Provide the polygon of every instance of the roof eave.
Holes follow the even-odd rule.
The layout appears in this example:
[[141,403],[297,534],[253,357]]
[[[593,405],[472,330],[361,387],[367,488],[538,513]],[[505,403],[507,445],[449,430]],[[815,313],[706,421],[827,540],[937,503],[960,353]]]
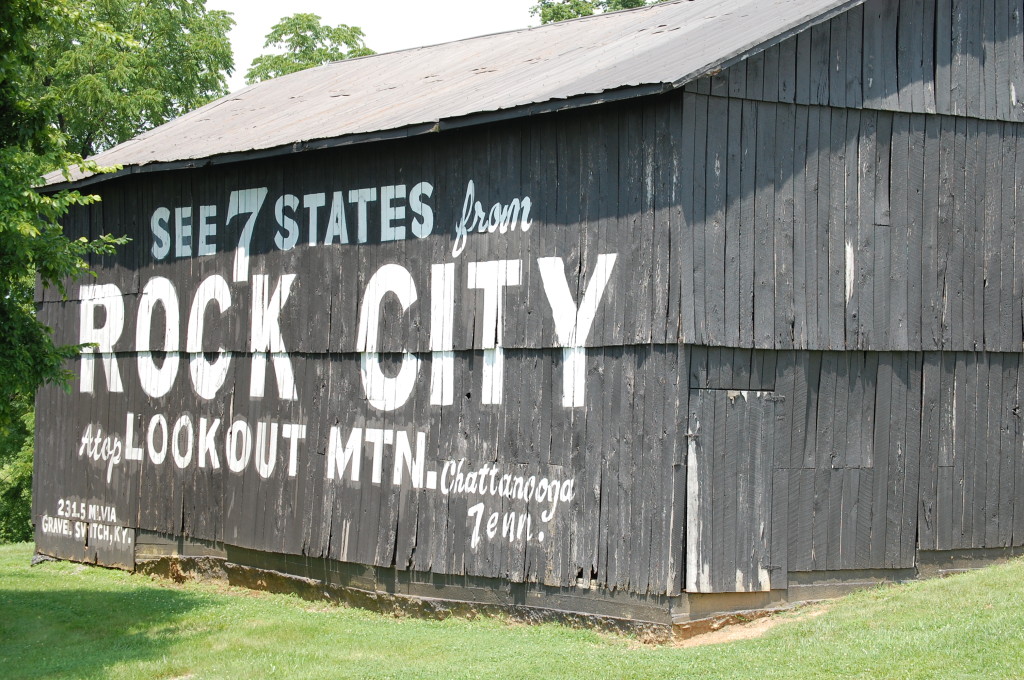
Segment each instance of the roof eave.
[[46,192],[78,189],[130,175],[216,166],[283,156],[295,153],[401,139],[498,122],[621,101],[665,93],[676,88],[672,83],[654,83],[618,88],[614,90],[531,104],[488,112],[481,112],[393,129],[345,135],[336,137],[301,141],[265,149],[255,149],[200,158],[157,162],[128,166],[114,172],[95,174],[79,179],[48,184],[39,189]]

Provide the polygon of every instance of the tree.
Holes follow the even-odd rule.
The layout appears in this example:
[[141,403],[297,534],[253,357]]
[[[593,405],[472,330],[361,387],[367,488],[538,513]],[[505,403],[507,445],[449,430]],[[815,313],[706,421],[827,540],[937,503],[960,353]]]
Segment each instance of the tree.
[[333,27],[322,24],[320,16],[310,13],[299,13],[281,19],[266,37],[264,47],[284,50],[284,54],[265,54],[255,58],[246,74],[246,83],[252,84],[335,61],[375,54],[363,43],[364,33],[360,28],[343,24]]
[[0,540],[22,540],[31,536],[28,500],[31,487],[31,412],[35,391],[41,384],[54,383],[66,387],[71,376],[63,362],[77,354],[79,347],[54,345],[51,331],[36,318],[33,300],[37,277],[43,286],[55,286],[63,291],[63,282],[89,273],[85,255],[112,252],[115,245],[124,241],[107,235],[92,241],[65,238],[58,221],[72,205],[88,205],[99,198],[67,190],[45,195],[32,189],[42,184],[44,175],[58,168],[67,175],[72,164],[93,171],[104,170],[67,150],[65,138],[54,124],[58,99],[34,80],[43,67],[41,53],[31,40],[48,31],[66,31],[85,20],[70,0],[5,0],[0,3],[0,168],[0,307],[0,437]]
[[53,100],[54,122],[67,139],[70,149],[85,157],[131,138],[228,93],[226,77],[235,66],[227,33],[235,23],[227,11],[207,11],[204,0],[79,0],[75,4],[80,15],[77,21],[61,21],[35,30],[32,40],[38,53],[34,85]]
[[12,427],[0,429],[0,543],[23,541],[32,538],[31,496],[34,436],[34,411],[29,403],[25,408],[19,422]]
[[666,0],[539,0],[539,2],[531,8],[531,15],[539,17],[542,24],[545,24],[592,15],[596,13],[641,7]]

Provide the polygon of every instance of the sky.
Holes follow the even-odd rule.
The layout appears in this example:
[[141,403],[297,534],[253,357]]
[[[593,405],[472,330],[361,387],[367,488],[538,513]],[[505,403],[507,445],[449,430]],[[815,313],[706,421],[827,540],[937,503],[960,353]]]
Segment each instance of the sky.
[[253,58],[264,52],[263,43],[272,26],[285,16],[301,12],[318,14],[328,25],[346,24],[360,27],[364,32],[367,46],[380,53],[539,25],[539,20],[530,15],[529,10],[536,0],[365,0],[359,2],[347,2],[336,0],[291,0],[281,4],[248,0],[206,0],[207,9],[223,9],[233,13],[236,24],[230,34],[235,60],[235,72],[229,79],[229,89],[234,92],[244,86],[244,76]]

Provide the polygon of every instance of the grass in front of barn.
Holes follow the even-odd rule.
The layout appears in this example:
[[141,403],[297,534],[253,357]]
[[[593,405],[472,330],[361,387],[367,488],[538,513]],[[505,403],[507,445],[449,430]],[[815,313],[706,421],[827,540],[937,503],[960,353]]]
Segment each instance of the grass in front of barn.
[[0,546],[0,676],[7,678],[344,678],[756,678],[1011,678],[1024,676],[1024,560],[949,578],[863,591],[833,603],[821,616],[781,615],[795,620],[773,627],[763,637],[733,643],[690,648],[641,645],[627,638],[553,625],[517,625],[494,619],[429,621],[388,616],[211,584],[179,584],[101,568],[51,562],[30,568],[31,544]]

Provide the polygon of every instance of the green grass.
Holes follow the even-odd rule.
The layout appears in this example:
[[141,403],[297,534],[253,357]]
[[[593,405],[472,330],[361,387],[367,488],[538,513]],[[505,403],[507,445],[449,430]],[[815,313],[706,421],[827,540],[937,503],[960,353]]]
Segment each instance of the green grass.
[[30,568],[31,544],[0,546],[0,678],[482,678],[790,678],[1007,678],[1024,677],[1024,561],[1019,560],[960,576],[860,592],[836,602],[823,616],[779,625],[759,639],[695,648],[641,645],[626,638],[554,625],[516,625],[494,619],[429,621],[383,616],[359,610],[307,602],[295,598],[201,584],[177,585],[149,577],[67,563],[46,563]]

